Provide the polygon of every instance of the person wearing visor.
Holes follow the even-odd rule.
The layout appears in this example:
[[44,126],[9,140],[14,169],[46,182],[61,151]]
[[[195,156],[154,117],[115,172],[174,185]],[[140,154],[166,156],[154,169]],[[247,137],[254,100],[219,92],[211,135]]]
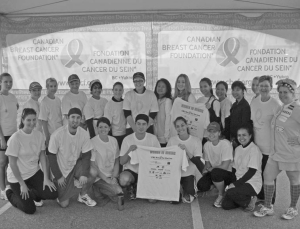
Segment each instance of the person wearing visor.
[[92,95],[85,105],[83,111],[86,121],[87,126],[90,136],[91,140],[97,133],[97,129],[96,127],[97,121],[96,119],[102,118],[104,114],[104,110],[107,103],[108,102],[106,98],[100,97],[102,90],[102,86],[101,82],[97,79],[96,80],[92,80],[89,85],[90,90]]
[[141,72],[136,72],[133,76],[133,81],[135,89],[127,92],[124,99],[123,106],[124,115],[127,120],[127,125],[126,134],[128,135],[132,133],[138,131],[134,121],[138,114],[144,114],[149,116],[149,121],[147,129],[148,133],[154,134],[153,122],[159,110],[158,105],[157,99],[153,91],[146,89],[144,85],[145,83],[145,75]]

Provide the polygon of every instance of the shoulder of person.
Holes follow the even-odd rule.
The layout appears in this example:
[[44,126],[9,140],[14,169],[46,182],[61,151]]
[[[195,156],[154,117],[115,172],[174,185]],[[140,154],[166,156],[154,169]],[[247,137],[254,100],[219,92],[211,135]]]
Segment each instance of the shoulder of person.
[[227,139],[224,139],[220,140],[221,145],[225,145],[225,146],[233,148],[232,147],[232,146],[230,142],[230,141],[227,140]]
[[66,131],[69,131],[67,130],[68,126],[66,125],[64,126],[62,126],[57,129],[51,134],[51,138],[52,136],[54,137],[61,136],[59,135],[64,135]]

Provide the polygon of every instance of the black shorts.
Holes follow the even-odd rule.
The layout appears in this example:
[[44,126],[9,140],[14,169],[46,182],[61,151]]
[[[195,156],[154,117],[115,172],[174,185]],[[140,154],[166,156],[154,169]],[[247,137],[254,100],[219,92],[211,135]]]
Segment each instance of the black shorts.
[[130,173],[131,173],[135,180],[135,183],[137,183],[138,179],[138,174],[129,169],[125,169],[124,171],[126,171]]
[[[8,141],[11,136],[4,136],[4,138],[6,142],[6,145]],[[0,148],[0,151],[6,151],[7,148],[5,149]]]

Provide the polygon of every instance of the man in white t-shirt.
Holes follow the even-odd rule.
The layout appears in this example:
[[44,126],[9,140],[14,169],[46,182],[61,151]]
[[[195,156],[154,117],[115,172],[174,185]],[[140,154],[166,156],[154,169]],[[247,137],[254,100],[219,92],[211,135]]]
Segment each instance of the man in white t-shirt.
[[160,148],[160,144],[156,136],[152,134],[146,133],[147,127],[148,129],[149,117],[144,114],[138,114],[135,119],[136,132],[131,134],[124,138],[121,149],[120,156],[120,164],[124,166],[124,171],[120,175],[119,182],[121,186],[126,187],[131,187],[130,192],[130,199],[136,199],[135,191],[135,187],[137,182],[138,176],[138,171],[139,167],[137,163],[134,165],[130,163],[131,157],[130,159],[129,153],[137,149],[137,145],[144,146]]
[[[67,115],[70,109],[75,107],[80,109],[82,113],[84,108],[84,107],[87,102],[87,98],[86,94],[82,91],[79,91],[80,84],[80,80],[78,76],[79,75],[73,74],[68,77],[68,84],[70,88],[70,91],[65,94],[62,99],[62,113],[64,117],[63,124],[66,125],[68,124],[68,115]],[[85,118],[83,115],[81,122],[81,126],[84,126]]]
[[79,202],[84,203],[89,206],[95,206],[96,202],[90,198],[87,192],[93,183],[95,179],[90,176],[90,167],[91,151],[93,148],[88,133],[82,128],[78,128],[82,118],[82,114],[79,108],[71,108],[68,113],[68,125],[61,127],[54,132],[51,136],[48,151],[49,149],[49,158],[51,170],[55,178],[58,189],[58,201],[61,207],[66,207],[69,205],[69,201],[71,197],[79,193],[78,200]]

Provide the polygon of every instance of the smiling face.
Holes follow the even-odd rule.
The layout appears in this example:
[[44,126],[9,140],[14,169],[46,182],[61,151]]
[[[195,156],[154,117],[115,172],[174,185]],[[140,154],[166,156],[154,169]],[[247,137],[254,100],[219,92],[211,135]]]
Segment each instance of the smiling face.
[[201,93],[205,96],[209,96],[210,94],[211,86],[209,86],[209,84],[205,81],[200,81],[199,85]]
[[41,89],[39,88],[35,88],[30,90],[31,98],[35,100],[38,100],[40,98],[41,94]]
[[185,89],[185,78],[184,77],[180,77],[177,79],[176,86],[179,91],[181,91]]
[[216,88],[216,94],[220,100],[220,98],[225,98],[227,93],[225,86],[222,84],[218,84],[218,86]]
[[139,91],[143,90],[145,82],[145,80],[141,77],[136,77],[133,81],[134,85],[136,90]]
[[54,95],[57,91],[58,87],[57,89],[57,83],[56,81],[53,81],[49,82],[46,86],[47,90],[47,94],[50,95]]
[[70,89],[70,91],[73,93],[77,93],[79,89],[80,83],[80,81],[78,80],[75,80],[71,81],[69,84],[68,82]]
[[22,118],[22,122],[24,125],[23,129],[25,129],[31,132],[35,127],[36,125],[36,115],[32,114],[27,115],[23,120]]
[[114,97],[118,100],[121,99],[123,94],[124,90],[122,86],[117,84],[118,85],[115,85],[113,89],[113,93]]
[[286,104],[284,105],[291,103],[295,98],[295,94],[291,92],[288,88],[284,86],[280,86],[278,92],[279,90],[279,98],[283,104]]
[[175,128],[179,136],[182,136],[188,134],[188,125],[182,120],[177,120],[175,124]]
[[250,135],[246,129],[239,129],[237,133],[237,138],[240,144],[244,146],[248,144],[250,141],[252,136]]
[[157,86],[156,91],[160,98],[161,98],[166,94],[167,90],[167,88],[164,82],[163,81],[159,81],[161,82],[158,82]]
[[13,85],[13,80],[11,76],[3,76],[1,82],[0,80],[1,87],[1,91],[7,91],[8,93],[9,89],[10,91]]
[[220,134],[220,132],[215,130],[208,130],[208,139],[212,142],[219,140]]
[[239,87],[234,87],[232,91],[232,95],[235,99],[239,101],[240,100],[243,98],[244,94],[243,90]]
[[136,121],[137,133],[142,134],[146,132],[148,125],[148,123],[144,120],[141,119]]
[[71,128],[76,129],[77,129],[80,124],[81,120],[81,116],[77,114],[71,114],[68,118],[68,124]]
[[259,86],[259,80],[258,79],[254,79],[252,82],[252,84],[251,88],[253,92],[253,93],[258,94],[259,94],[259,89],[258,84]]
[[102,93],[102,89],[100,85],[101,84],[96,83],[98,84],[93,85],[92,90],[91,89],[92,96],[96,97],[100,97],[101,91]]
[[259,92],[262,96],[266,96],[269,95],[269,94],[272,89],[272,85],[269,84],[271,83],[267,80],[260,82],[259,85]]
[[108,126],[106,123],[102,122],[100,122],[97,128],[98,128],[98,133],[102,135],[107,136],[110,130],[109,124]]

